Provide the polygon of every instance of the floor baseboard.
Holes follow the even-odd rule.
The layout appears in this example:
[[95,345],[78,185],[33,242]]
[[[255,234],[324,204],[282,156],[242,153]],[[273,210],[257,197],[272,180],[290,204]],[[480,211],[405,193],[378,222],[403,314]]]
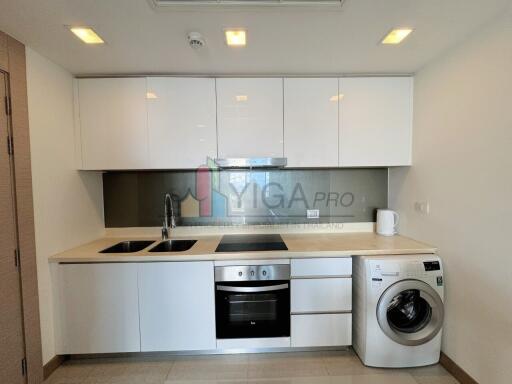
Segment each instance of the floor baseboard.
[[462,384],[480,384],[475,380],[459,366],[449,357],[441,351],[440,360],[440,364],[453,376]]
[[64,355],[56,355],[49,361],[43,367],[43,375],[45,381],[62,363],[68,359],[68,356]]

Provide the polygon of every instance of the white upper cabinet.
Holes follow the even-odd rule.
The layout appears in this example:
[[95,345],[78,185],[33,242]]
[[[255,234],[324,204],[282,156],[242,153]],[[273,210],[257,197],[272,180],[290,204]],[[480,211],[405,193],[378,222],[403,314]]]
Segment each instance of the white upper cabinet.
[[382,167],[411,165],[413,90],[413,77],[315,78],[198,78],[152,77],[148,78],[111,78],[77,79],[75,92],[76,154],[79,169],[92,170],[155,169],[193,169],[206,163],[207,158],[288,157],[288,167]]
[[121,169],[142,169],[148,167],[148,142],[146,96],[146,80],[142,78],[100,78],[96,79],[78,79],[78,111],[79,117],[82,159],[82,169],[96,170]]
[[288,159],[288,167],[338,167],[338,78],[285,78],[284,83],[284,154]]
[[279,78],[219,78],[217,84],[218,158],[251,157],[283,157],[283,79]]
[[413,79],[409,77],[371,77],[367,78],[341,78],[339,87],[340,97],[340,134],[339,155],[341,167],[384,166],[390,166],[411,165]]
[[215,158],[217,154],[216,119],[215,79],[207,78],[188,78],[155,77],[147,79],[147,96],[149,143],[149,167],[154,169],[179,168],[183,169],[194,168],[206,163],[207,157]]

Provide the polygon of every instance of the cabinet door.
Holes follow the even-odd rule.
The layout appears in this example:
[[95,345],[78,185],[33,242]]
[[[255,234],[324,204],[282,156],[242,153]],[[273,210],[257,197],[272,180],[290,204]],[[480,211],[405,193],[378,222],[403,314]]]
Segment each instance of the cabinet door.
[[215,315],[214,282],[214,269],[213,262],[169,262],[165,263],[139,263],[139,287],[141,343],[142,351],[208,350],[216,348]]
[[291,347],[304,347],[347,346],[352,344],[352,314],[316,314],[312,315],[291,315]]
[[340,113],[340,166],[346,167],[367,166],[388,166],[411,165],[412,115],[412,99],[413,79],[409,77],[375,77],[373,78],[340,78],[340,85]]
[[291,274],[293,278],[316,277],[352,277],[352,257],[338,257],[336,258],[323,258],[301,259],[292,259],[290,263],[291,265]]
[[100,78],[96,79],[78,79],[78,108],[80,128],[83,169],[95,169],[99,170],[118,169],[135,169],[148,168],[148,143],[146,97],[146,80],[142,78]]
[[325,278],[323,279],[295,279],[291,280],[291,312],[295,314],[321,312],[329,312],[352,311],[352,278]]
[[154,169],[179,168],[177,169],[195,168],[206,163],[207,157],[213,158],[217,157],[216,115],[215,80],[206,78],[174,78],[156,77],[147,79],[148,105],[149,157],[149,166]]
[[283,80],[279,78],[222,78],[217,80],[218,151],[218,157],[223,158],[250,157],[283,157]]
[[338,78],[285,78],[284,83],[284,154],[288,159],[288,167],[338,167]]
[[83,354],[129,352],[140,352],[137,276],[137,265],[129,263],[117,263],[115,264],[58,264],[57,269],[58,302],[57,307],[58,324],[56,328],[58,344],[58,354]]

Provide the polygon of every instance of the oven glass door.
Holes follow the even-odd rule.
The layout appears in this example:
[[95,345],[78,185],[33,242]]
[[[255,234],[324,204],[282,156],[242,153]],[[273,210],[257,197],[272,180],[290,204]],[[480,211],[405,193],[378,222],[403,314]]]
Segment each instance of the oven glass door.
[[216,322],[217,338],[221,339],[232,338],[286,337],[290,337],[290,294],[289,281],[254,281],[252,282],[228,282],[216,283]]

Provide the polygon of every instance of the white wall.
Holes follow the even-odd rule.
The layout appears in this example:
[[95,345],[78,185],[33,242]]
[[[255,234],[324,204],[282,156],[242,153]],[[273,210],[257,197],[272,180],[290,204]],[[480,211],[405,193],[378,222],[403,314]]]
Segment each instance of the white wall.
[[[413,165],[410,169],[390,169],[390,206],[401,213],[401,232],[439,247],[439,253],[444,261],[446,281],[446,315],[443,351],[480,383],[510,383],[512,375],[512,252],[510,246],[512,211],[512,17],[508,15],[488,26],[451,52],[420,71],[415,78]],[[430,201],[430,215],[422,215],[414,211],[414,201]]]
[[79,172],[74,170],[73,87],[73,79],[69,73],[27,47],[27,79],[34,204],[36,249],[43,355],[43,363],[47,363],[55,354],[52,302],[48,259],[51,255],[97,238],[104,233],[102,185],[101,173]]

